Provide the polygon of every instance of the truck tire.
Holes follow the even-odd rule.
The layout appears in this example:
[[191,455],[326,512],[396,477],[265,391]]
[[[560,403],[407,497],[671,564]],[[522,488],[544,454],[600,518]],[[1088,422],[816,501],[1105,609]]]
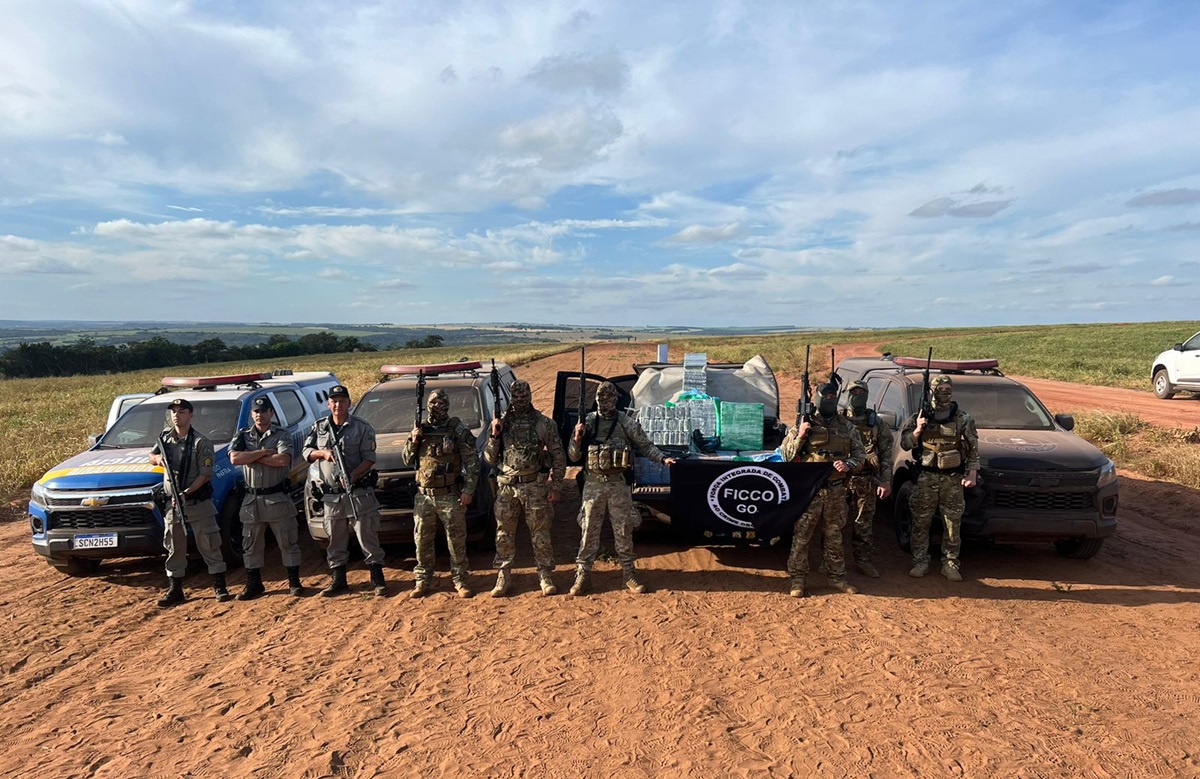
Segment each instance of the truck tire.
[[1170,382],[1166,369],[1160,369],[1154,374],[1153,381],[1154,392],[1157,398],[1162,399],[1170,399],[1174,397],[1176,392],[1175,386]]
[[1100,552],[1104,542],[1104,538],[1095,538],[1091,539],[1067,539],[1054,542],[1055,549],[1062,556],[1073,559],[1090,559]]
[[242,566],[244,561],[243,538],[243,529],[240,517],[240,510],[243,494],[242,489],[238,488],[231,491],[225,498],[218,521],[222,539],[221,553],[228,569],[233,570]]
[[311,495],[306,488],[303,504],[303,511],[300,516],[298,521],[302,523],[303,528],[307,531],[310,538],[323,550],[327,550],[329,545],[329,539],[313,536],[309,522],[310,519],[317,516],[323,516],[323,504]]
[[61,558],[47,558],[48,563],[61,572],[70,576],[79,577],[93,575],[98,571],[101,561],[97,558],[87,558],[76,556],[69,556]]
[[897,540],[899,547],[905,552],[911,552],[912,530],[912,517],[909,502],[914,487],[911,481],[905,481],[895,494],[892,506],[893,521]]

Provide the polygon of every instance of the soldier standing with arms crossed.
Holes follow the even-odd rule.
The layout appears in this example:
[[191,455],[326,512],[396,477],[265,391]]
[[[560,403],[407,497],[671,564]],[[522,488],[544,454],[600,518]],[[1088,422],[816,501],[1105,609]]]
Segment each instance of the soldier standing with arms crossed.
[[590,587],[590,573],[598,551],[603,520],[606,512],[612,527],[616,552],[622,568],[624,584],[631,592],[642,594],[647,588],[636,579],[632,534],[635,513],[630,488],[625,479],[625,471],[633,466],[635,449],[652,461],[669,467],[676,462],[675,458],[667,457],[653,444],[638,422],[617,409],[618,389],[606,380],[598,388],[596,394],[597,411],[591,413],[577,425],[568,447],[568,458],[577,463],[586,451],[584,466],[585,479],[580,514],[582,537],[577,559],[576,579],[569,593],[574,596],[583,595]]
[[191,527],[197,548],[204,560],[212,577],[216,599],[224,603],[232,598],[225,581],[226,564],[221,554],[221,535],[211,497],[212,491],[210,482],[213,475],[214,447],[205,436],[192,428],[193,406],[187,399],[176,398],[167,405],[173,426],[163,431],[149,456],[150,464],[164,468],[164,477],[173,487],[167,494],[178,494],[182,500],[182,506],[173,496],[165,518],[164,545],[167,551],[166,570],[169,577],[169,589],[157,602],[158,607],[168,607],[186,600],[182,585],[187,563],[187,532],[185,524]]
[[784,462],[831,462],[835,470],[816,494],[808,508],[796,523],[787,568],[791,580],[790,595],[796,598],[804,597],[809,563],[809,544],[818,525],[822,526],[824,534],[824,565],[829,584],[837,590],[853,595],[858,590],[847,582],[842,530],[847,518],[846,477],[865,462],[866,457],[858,431],[850,420],[837,414],[837,385],[831,382],[820,386],[818,412],[809,419],[802,413],[799,423],[785,438],[780,448]]
[[449,416],[449,397],[443,389],[435,389],[427,400],[428,423],[414,428],[402,451],[404,464],[416,467],[418,493],[415,499],[415,536],[417,559],[413,597],[422,597],[430,592],[435,564],[435,542],[438,520],[444,525],[451,560],[451,573],[455,589],[460,596],[466,598],[472,595],[468,582],[469,563],[466,553],[466,510],[473,500],[480,473],[479,459],[473,434],[458,418]]
[[942,374],[934,377],[930,383],[931,415],[924,409],[909,418],[901,431],[902,449],[913,451],[918,478],[909,503],[912,519],[911,546],[914,564],[909,576],[924,577],[929,571],[929,533],[933,515],[940,509],[944,525],[942,544],[943,560],[941,574],[950,581],[962,581],[959,563],[961,544],[961,518],[965,508],[964,488],[975,487],[979,465],[978,436],[974,420],[952,400],[953,384],[950,376]]
[[871,561],[873,549],[873,528],[877,499],[886,499],[891,493],[894,436],[890,426],[880,423],[875,411],[867,408],[868,390],[865,381],[857,380],[849,388],[849,407],[842,413],[856,428],[862,440],[866,457],[865,462],[846,478],[850,512],[853,525],[852,547],[857,569],[866,576],[878,578],[880,574]]
[[491,592],[492,597],[504,597],[510,586],[510,570],[515,554],[514,538],[519,518],[524,515],[532,542],[542,595],[550,596],[557,592],[551,576],[554,567],[551,534],[555,503],[559,502],[566,463],[561,441],[555,424],[532,406],[531,388],[527,381],[517,380],[510,387],[511,403],[503,418],[492,420],[483,460],[496,470],[498,489],[494,507],[496,522],[496,553],[494,565],[498,570],[496,585]]
[[245,588],[236,598],[243,601],[257,598],[265,592],[261,572],[265,559],[266,529],[269,525],[279,547],[283,564],[288,572],[289,592],[293,597],[303,595],[303,586],[299,577],[301,554],[298,544],[299,533],[295,507],[288,493],[290,467],[293,459],[293,447],[291,435],[274,421],[274,409],[268,396],[258,396],[251,404],[252,425],[238,432],[229,445],[230,463],[241,467],[246,491],[241,507],[246,575]]
[[[361,483],[374,466],[376,455],[376,434],[370,424],[350,414],[350,392],[344,385],[336,385],[329,390],[327,404],[331,414],[314,425],[306,439],[303,452],[305,461],[319,463],[316,485],[323,503],[325,528],[329,541],[327,559],[331,574],[331,583],[320,593],[327,598],[347,591],[346,570],[350,529],[353,529],[364,555],[374,593],[379,597],[387,594],[383,568],[384,553],[378,541],[379,507],[372,484]],[[339,457],[348,474],[338,466]]]

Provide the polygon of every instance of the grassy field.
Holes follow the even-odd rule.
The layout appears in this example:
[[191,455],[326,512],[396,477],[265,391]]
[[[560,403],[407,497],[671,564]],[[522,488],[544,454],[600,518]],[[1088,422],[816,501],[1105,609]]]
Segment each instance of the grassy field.
[[1117,464],[1118,469],[1127,469],[1156,478],[1200,490],[1200,430],[1163,429],[1148,425],[1132,414],[1083,413],[1076,415],[1075,433],[1092,442]]

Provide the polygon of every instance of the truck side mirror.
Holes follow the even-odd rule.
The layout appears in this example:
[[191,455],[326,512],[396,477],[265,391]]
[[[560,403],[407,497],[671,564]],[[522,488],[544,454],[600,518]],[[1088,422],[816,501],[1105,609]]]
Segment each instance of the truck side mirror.
[[1183,352],[1183,344],[1181,343],[1176,343],[1173,348],[1174,350]]
[[1068,431],[1072,431],[1075,426],[1075,421],[1072,415],[1068,414],[1057,414],[1054,416],[1055,422]]
[[87,439],[89,447],[94,447],[98,443],[103,434],[101,433],[88,434]]
[[879,421],[894,430],[897,426],[897,416],[894,412],[886,411],[879,411],[877,414]]

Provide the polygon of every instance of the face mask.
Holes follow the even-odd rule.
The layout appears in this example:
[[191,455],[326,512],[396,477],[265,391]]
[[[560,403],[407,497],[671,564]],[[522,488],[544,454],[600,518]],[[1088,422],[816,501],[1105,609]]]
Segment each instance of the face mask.
[[597,394],[597,408],[600,415],[606,418],[611,418],[616,414],[617,408],[617,397],[613,395],[603,394]]
[[837,397],[821,397],[818,407],[820,414],[825,417],[831,417],[835,415],[837,408]]
[[511,410],[516,414],[528,414],[532,409],[532,402],[531,395],[528,389],[513,389],[511,397]]
[[443,423],[448,419],[449,407],[448,399],[440,398],[431,398],[428,403],[429,423],[435,425],[439,425]]
[[860,414],[866,410],[868,397],[866,393],[858,393],[857,392],[849,394],[849,406],[855,414]]
[[951,403],[952,391],[948,388],[938,390],[933,392],[932,403],[934,409],[941,410],[948,409]]

